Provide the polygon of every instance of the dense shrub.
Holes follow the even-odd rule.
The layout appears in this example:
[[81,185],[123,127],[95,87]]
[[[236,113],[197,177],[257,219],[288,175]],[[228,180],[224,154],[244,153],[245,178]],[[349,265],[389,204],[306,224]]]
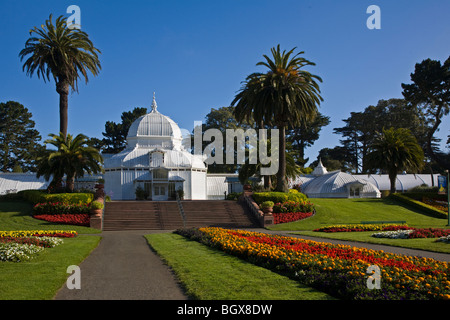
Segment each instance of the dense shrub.
[[94,196],[93,193],[63,193],[49,194],[45,192],[38,190],[26,190],[19,192],[24,199],[34,204],[41,203],[58,203],[56,202],[71,204],[88,204],[92,201]]
[[307,199],[306,195],[305,195],[301,193],[296,190],[292,189],[288,193],[278,192],[255,192],[252,196],[256,203],[260,204],[263,202],[268,201],[272,201],[275,203],[281,203],[290,200],[298,202],[302,202],[306,200]]
[[238,193],[237,192],[234,192],[227,194],[226,199],[229,200],[238,200],[239,197],[243,194],[242,192]]
[[314,205],[311,203],[307,201],[302,201],[298,202],[290,200],[280,203],[276,203],[273,207],[273,212],[276,213],[287,213],[306,212],[313,212],[314,210]]
[[89,214],[90,210],[89,205],[85,204],[70,204],[58,202],[56,203],[47,202],[49,203],[40,203],[36,204],[33,208],[33,215],[40,215],[47,214],[45,215],[74,214]]

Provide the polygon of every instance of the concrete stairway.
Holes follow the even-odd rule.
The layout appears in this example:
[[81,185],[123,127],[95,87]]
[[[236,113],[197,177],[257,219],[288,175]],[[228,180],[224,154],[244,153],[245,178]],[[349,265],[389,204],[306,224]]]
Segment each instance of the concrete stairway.
[[[124,230],[171,230],[183,227],[183,221],[176,201],[113,201],[105,203],[103,222],[103,230],[107,231]],[[234,201],[200,200],[187,200],[182,202],[186,219],[186,227],[218,226],[223,227],[254,227],[258,226],[257,224],[241,205]]]
[[147,230],[158,229],[156,230],[175,229],[183,226],[183,222],[176,202],[172,201],[157,202],[147,201],[113,201],[109,202],[106,202],[105,207],[103,221],[103,230],[107,231],[120,230]]

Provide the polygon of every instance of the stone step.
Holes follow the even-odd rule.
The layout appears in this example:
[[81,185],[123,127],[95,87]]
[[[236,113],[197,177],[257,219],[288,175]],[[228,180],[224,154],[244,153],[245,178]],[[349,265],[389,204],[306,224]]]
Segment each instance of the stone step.
[[[180,228],[184,226],[179,210],[177,202],[173,201],[114,201],[106,203],[105,208],[103,226],[103,230],[144,230],[149,229],[170,230]],[[234,201],[208,200],[187,200],[181,202],[184,210],[186,219],[185,224],[186,227],[220,226],[225,227],[253,227],[258,225],[248,214],[241,205]]]

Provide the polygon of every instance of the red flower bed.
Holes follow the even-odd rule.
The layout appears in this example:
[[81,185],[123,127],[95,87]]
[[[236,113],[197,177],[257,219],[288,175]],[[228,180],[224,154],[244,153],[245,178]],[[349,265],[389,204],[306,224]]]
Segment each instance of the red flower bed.
[[90,224],[90,218],[89,214],[44,214],[40,215],[34,215],[33,217],[37,219],[43,220],[55,223],[67,224],[70,225],[89,226]]
[[409,236],[409,238],[431,238],[442,237],[450,235],[450,231],[449,229],[443,230],[445,229],[427,228],[421,228],[423,229],[418,228],[414,228],[414,230]]
[[52,246],[48,244],[48,242],[40,240],[39,238],[21,237],[0,237],[0,242],[3,243],[10,243],[12,242],[21,244],[34,245],[42,247],[52,247]]
[[304,219],[313,215],[312,211],[307,213],[301,212],[294,212],[292,213],[273,213],[274,219],[274,224],[277,224],[291,222]]

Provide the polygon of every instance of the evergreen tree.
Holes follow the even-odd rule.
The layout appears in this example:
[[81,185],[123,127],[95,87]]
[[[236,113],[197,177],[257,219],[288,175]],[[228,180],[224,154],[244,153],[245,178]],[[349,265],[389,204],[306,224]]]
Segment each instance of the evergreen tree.
[[35,162],[37,155],[45,148],[39,143],[41,137],[38,131],[34,129],[35,123],[32,119],[32,113],[20,103],[12,101],[4,103],[0,103],[0,170],[4,172],[13,171],[18,172],[35,171]]
[[[125,149],[127,142],[126,140],[129,128],[134,121],[143,115],[147,114],[147,108],[143,107],[136,107],[131,111],[127,111],[122,113],[121,118],[121,123],[116,123],[112,121],[107,121],[105,125],[105,132],[102,133],[104,137],[101,144],[105,153],[111,153],[113,154],[118,153]],[[97,141],[96,148],[99,144]]]

